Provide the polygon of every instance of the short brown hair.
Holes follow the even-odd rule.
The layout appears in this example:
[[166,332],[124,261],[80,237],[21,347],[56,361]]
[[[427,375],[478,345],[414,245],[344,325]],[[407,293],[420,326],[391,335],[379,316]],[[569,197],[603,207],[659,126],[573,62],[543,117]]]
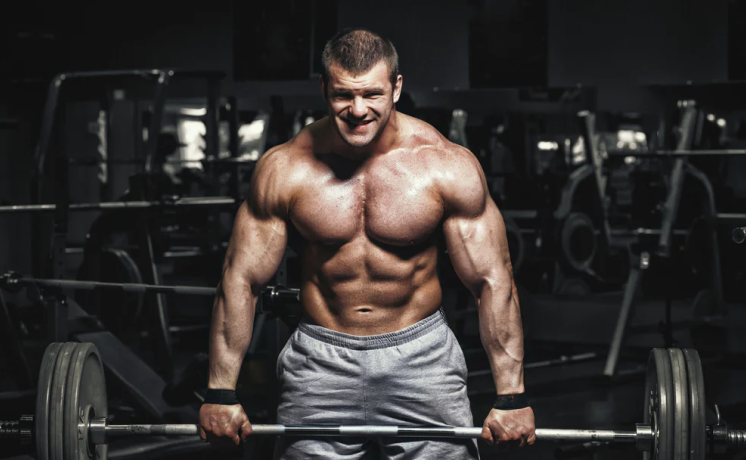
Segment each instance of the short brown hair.
[[328,83],[330,66],[334,63],[354,75],[359,75],[365,73],[382,60],[387,64],[392,88],[395,84],[399,73],[398,55],[394,46],[390,40],[384,38],[377,34],[365,29],[356,28],[343,30],[329,40],[326,44],[322,54],[322,62],[323,66],[322,75],[324,83]]

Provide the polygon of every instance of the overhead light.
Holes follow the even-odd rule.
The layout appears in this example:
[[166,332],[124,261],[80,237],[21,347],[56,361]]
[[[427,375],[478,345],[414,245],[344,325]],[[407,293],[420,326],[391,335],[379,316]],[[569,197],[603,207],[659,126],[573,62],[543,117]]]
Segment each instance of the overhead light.
[[624,143],[628,143],[633,141],[634,139],[635,132],[631,130],[619,130],[617,134],[619,141]]
[[726,125],[727,124],[725,119],[721,118],[720,118],[718,119],[717,120],[717,125],[721,127],[725,127]]
[[550,151],[557,150],[559,149],[559,145],[557,142],[553,141],[540,141],[539,140],[538,145],[539,150]]
[[207,112],[206,108],[180,108],[180,113],[184,115],[198,117],[205,116]]

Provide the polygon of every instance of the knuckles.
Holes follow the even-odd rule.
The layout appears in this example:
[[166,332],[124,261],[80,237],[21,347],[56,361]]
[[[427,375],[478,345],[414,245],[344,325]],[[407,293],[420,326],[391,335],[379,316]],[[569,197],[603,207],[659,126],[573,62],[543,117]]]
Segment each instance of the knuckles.
[[218,438],[229,438],[233,440],[238,437],[239,430],[244,425],[248,423],[248,418],[242,410],[236,410],[232,408],[203,406],[200,412],[200,425],[206,437],[212,441]]

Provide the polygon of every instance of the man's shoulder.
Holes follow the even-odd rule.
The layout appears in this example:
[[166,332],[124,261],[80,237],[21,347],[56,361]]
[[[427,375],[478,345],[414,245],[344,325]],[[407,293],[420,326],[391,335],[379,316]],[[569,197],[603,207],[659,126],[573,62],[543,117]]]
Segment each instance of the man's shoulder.
[[291,206],[299,186],[304,183],[312,171],[311,156],[296,135],[296,137],[287,142],[273,147],[264,153],[257,162],[252,180],[250,204],[255,204],[257,212],[261,211],[266,214],[285,215]]
[[418,157],[417,162],[425,167],[437,188],[447,208],[457,212],[461,211],[472,212],[482,207],[484,203],[486,186],[484,182],[484,176],[478,160],[470,150],[449,140],[429,124],[419,120],[411,125],[414,127],[412,139],[413,145],[410,151]]
[[273,147],[264,153],[256,164],[256,174],[258,178],[267,177],[271,176],[287,184],[289,179],[308,170],[311,165],[313,160],[312,149],[307,143],[302,134],[282,144]]
[[470,163],[475,157],[469,150],[459,145],[452,142],[430,124],[422,120],[407,115],[407,119],[410,134],[406,142],[410,144],[410,150],[432,163],[442,161],[447,162],[465,162]]

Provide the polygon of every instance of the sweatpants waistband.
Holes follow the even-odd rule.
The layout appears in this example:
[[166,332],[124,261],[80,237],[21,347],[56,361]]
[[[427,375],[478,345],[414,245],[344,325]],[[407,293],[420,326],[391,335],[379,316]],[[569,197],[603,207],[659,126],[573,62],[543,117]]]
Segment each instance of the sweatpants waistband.
[[398,331],[376,335],[360,336],[334,331],[321,326],[301,321],[298,326],[299,331],[313,338],[335,346],[356,350],[368,350],[379,349],[403,344],[421,337],[440,325],[447,325],[444,312],[441,306],[436,312],[412,325]]

